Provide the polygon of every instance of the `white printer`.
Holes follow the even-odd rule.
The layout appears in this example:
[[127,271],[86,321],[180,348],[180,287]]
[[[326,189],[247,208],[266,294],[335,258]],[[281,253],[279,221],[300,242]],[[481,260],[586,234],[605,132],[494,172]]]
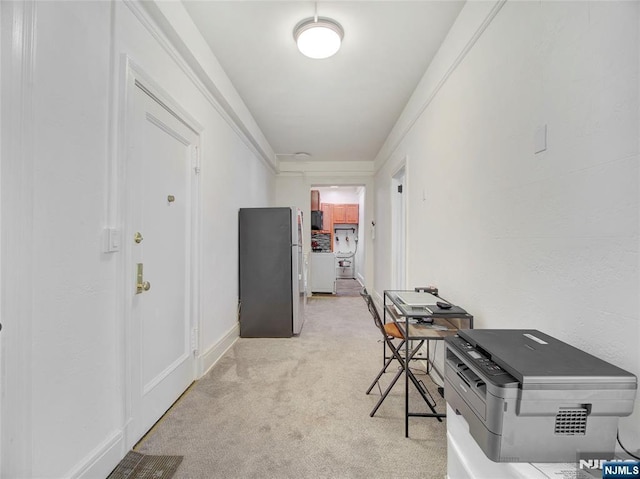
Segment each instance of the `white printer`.
[[576,462],[578,454],[587,452],[612,452],[615,447],[618,418],[632,413],[638,379],[632,374],[541,332],[536,330],[514,330],[474,329],[459,331],[457,335],[445,338],[445,398],[454,411],[465,418],[472,436],[490,460],[497,462]]

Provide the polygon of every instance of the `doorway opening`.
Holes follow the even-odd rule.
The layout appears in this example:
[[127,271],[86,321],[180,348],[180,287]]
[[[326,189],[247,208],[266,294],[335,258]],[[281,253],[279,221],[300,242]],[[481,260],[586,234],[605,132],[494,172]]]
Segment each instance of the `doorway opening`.
[[308,291],[314,295],[357,296],[364,283],[364,265],[365,251],[364,242],[360,239],[364,222],[365,185],[313,185],[310,192],[311,204],[311,246],[310,250]]

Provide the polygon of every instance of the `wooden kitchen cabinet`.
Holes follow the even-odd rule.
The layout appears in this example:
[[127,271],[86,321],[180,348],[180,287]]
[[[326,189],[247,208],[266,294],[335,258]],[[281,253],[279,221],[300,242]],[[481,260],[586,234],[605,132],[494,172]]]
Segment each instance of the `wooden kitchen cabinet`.
[[320,192],[317,190],[311,190],[311,211],[315,211],[320,210]]
[[346,222],[346,205],[342,204],[334,204],[333,207],[333,223],[342,224]]
[[333,204],[321,203],[320,208],[323,213],[323,232],[330,234],[330,244],[331,246],[330,251],[333,252],[334,242],[333,214],[334,206]]
[[352,224],[358,224],[359,220],[359,204],[346,204],[345,207],[345,223]]
[[333,225],[334,221],[333,217],[334,211],[334,204],[321,203],[321,209],[323,213],[323,230],[326,231],[333,232]]
[[359,218],[359,204],[333,204],[333,224],[358,224]]

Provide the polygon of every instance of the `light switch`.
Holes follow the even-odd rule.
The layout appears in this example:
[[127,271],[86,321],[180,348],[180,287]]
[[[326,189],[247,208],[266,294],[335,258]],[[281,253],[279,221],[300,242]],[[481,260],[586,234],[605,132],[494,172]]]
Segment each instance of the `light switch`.
[[546,124],[537,128],[534,135],[534,153],[536,154],[545,151],[547,148],[547,126]]
[[104,239],[104,253],[110,253],[120,251],[121,243],[121,233],[119,229],[115,228],[105,228],[103,235]]

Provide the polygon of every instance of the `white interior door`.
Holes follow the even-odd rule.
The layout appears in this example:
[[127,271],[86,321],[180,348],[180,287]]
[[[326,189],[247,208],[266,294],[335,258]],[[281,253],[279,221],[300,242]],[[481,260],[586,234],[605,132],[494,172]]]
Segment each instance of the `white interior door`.
[[131,308],[132,333],[132,416],[136,440],[142,437],[194,380],[194,357],[192,345],[191,283],[192,181],[192,156],[197,153],[198,136],[179,117],[136,84],[130,145],[129,166],[133,180],[130,185],[131,223],[128,227],[131,256],[130,272],[134,281]]

